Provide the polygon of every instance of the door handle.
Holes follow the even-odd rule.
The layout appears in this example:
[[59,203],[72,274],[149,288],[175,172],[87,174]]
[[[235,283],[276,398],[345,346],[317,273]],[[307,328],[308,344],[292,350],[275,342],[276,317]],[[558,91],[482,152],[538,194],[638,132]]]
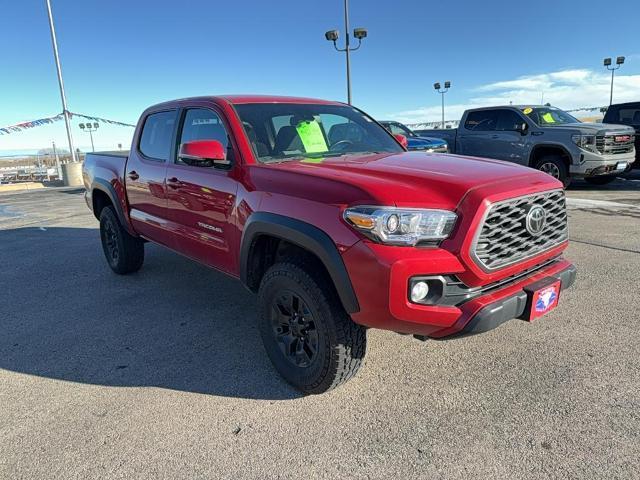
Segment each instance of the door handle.
[[139,175],[135,170],[130,172],[129,171],[128,178],[134,181],[139,179]]
[[494,139],[498,139],[499,137],[499,135],[495,134],[491,135],[491,138]]
[[167,185],[168,187],[176,189],[182,187],[184,184],[178,178],[174,177],[171,178],[167,180]]

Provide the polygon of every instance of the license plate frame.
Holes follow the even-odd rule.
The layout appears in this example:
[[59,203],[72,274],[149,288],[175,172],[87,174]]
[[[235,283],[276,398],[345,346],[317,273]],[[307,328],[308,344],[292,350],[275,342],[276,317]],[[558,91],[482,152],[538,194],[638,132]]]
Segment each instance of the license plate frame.
[[545,315],[556,308],[559,302],[561,287],[561,279],[554,277],[547,277],[528,286],[524,289],[527,294],[527,302],[524,314],[524,319],[531,322]]

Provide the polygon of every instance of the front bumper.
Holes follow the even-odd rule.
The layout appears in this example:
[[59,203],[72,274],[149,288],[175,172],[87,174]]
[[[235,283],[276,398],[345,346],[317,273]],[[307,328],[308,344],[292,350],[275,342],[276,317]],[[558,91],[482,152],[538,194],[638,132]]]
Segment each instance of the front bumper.
[[626,162],[630,166],[635,160],[635,151],[627,153],[614,155],[600,155],[593,153],[582,151],[582,162],[578,164],[572,164],[570,167],[570,174],[575,177],[591,177],[605,175],[620,174],[626,170],[620,165]]
[[518,274],[495,283],[487,282],[480,292],[454,305],[448,304],[422,305],[410,302],[408,298],[408,287],[410,279],[417,276],[445,275],[460,278],[467,270],[457,257],[444,249],[413,249],[409,250],[364,242],[359,242],[344,253],[343,257],[360,305],[360,311],[351,315],[355,322],[368,327],[433,338],[442,338],[463,333],[477,333],[494,328],[508,320],[522,315],[526,304],[525,287],[549,277],[562,279],[562,290],[570,287],[575,279],[575,267],[562,257],[542,258],[521,264]]
[[[484,307],[477,313],[471,319],[459,333],[461,335],[468,335],[482,333],[489,331],[512,319],[521,318],[526,315],[527,297],[527,293],[523,290],[514,294],[492,303]],[[561,281],[561,291],[571,287],[576,280],[576,267],[572,265],[553,276]]]

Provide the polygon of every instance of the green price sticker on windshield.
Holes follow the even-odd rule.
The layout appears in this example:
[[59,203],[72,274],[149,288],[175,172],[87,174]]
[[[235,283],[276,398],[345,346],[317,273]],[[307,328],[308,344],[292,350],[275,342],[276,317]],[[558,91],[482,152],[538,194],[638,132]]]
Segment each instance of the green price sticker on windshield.
[[306,153],[316,153],[329,151],[319,124],[316,120],[311,121],[305,121],[301,122],[297,125],[296,129],[305,149]]
[[555,119],[552,114],[553,113],[548,112],[546,114],[545,112],[542,116],[543,121],[548,124],[555,123]]

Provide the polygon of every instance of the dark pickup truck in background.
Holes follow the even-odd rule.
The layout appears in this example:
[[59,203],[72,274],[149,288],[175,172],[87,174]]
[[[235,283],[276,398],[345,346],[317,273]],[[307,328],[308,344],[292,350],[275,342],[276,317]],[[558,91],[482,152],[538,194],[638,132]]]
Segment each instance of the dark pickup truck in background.
[[640,168],[640,113],[640,102],[631,102],[627,103],[615,104],[609,106],[604,116],[603,123],[610,123],[626,125],[634,128],[636,133],[635,140],[636,160],[633,165],[634,168]]
[[581,122],[566,112],[551,106],[510,105],[467,110],[463,115],[458,129],[415,130],[417,134],[441,138],[446,141],[451,153],[510,161],[541,170],[562,181],[567,187],[572,178],[582,178],[591,183],[599,185],[611,182],[619,174],[628,169],[635,159],[635,131],[630,126]]

